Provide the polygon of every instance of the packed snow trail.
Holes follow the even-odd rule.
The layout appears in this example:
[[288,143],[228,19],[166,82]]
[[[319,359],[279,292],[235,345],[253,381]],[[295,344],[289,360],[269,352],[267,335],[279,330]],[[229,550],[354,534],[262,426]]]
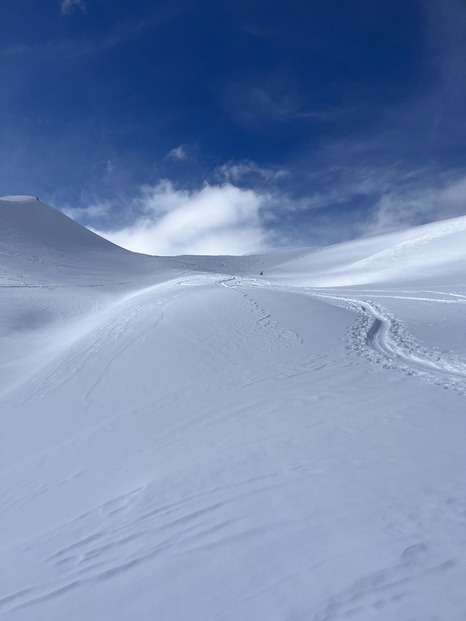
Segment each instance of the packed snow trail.
[[372,361],[383,364],[385,368],[395,368],[411,374],[415,374],[426,380],[439,384],[445,388],[454,388],[462,394],[466,391],[466,360],[459,357],[448,356],[426,345],[422,346],[416,341],[401,322],[392,314],[380,305],[366,299],[344,297],[336,295],[325,296],[321,294],[314,294],[347,306],[360,315],[352,328],[348,331],[349,337],[349,348],[364,354]]
[[[381,364],[387,369],[398,369],[410,375],[415,375],[427,381],[440,385],[444,388],[453,388],[461,394],[466,394],[466,358],[443,354],[434,348],[418,343],[399,319],[379,304],[362,296],[343,296],[336,291],[323,293],[321,289],[293,287],[289,289],[281,285],[276,287],[269,282],[259,282],[254,279],[244,279],[233,277],[218,281],[217,285],[247,289],[266,288],[270,290],[287,291],[308,295],[348,309],[357,315],[356,322],[347,330],[348,338],[347,350],[365,355],[369,361]],[[444,294],[454,299],[441,299],[440,303],[461,304],[465,303],[464,297],[459,294]],[[425,298],[413,295],[394,296],[403,300],[439,302],[437,298]],[[376,297],[395,297],[387,294],[382,295]]]

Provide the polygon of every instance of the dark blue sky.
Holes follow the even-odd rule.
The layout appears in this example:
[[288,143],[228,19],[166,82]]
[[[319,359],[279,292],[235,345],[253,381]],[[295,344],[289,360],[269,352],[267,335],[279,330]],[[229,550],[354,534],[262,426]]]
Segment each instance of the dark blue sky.
[[89,0],[3,0],[0,10],[0,158],[0,194],[33,194],[73,214],[79,220],[105,231],[134,225],[149,218],[153,224],[168,215],[173,197],[177,209],[199,196],[206,184],[217,190],[228,184],[238,189],[239,202],[250,192],[259,200],[247,217],[231,218],[227,226],[252,226],[261,229],[266,244],[314,244],[335,242],[354,235],[466,213],[466,121],[466,4],[458,0],[395,0],[257,1],[135,0],[128,2]]

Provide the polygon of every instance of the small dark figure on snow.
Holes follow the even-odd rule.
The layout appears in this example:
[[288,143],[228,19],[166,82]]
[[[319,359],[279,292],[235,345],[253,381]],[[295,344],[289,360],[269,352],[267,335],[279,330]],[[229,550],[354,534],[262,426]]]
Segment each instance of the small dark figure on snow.
[[263,276],[261,275],[263,275],[263,270],[262,272],[261,270],[259,275]]

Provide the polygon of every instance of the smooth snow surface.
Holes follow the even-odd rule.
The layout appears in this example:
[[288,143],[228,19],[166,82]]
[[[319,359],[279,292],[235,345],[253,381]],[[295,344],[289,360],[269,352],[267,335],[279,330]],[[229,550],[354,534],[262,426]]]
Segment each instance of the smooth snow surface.
[[466,613],[466,217],[320,249],[287,249],[240,257],[151,257],[124,252],[33,197],[6,197],[0,200],[0,618],[10,621],[128,621],[141,620],[394,621],[464,621]]

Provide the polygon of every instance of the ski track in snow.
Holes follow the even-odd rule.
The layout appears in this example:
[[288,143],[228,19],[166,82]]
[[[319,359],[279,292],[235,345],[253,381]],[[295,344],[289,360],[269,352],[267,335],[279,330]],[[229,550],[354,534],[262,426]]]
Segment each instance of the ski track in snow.
[[[434,348],[419,344],[398,318],[381,305],[366,297],[344,296],[337,293],[323,293],[321,288],[316,289],[293,287],[287,288],[274,286],[267,281],[258,282],[257,279],[244,279],[233,277],[218,282],[219,285],[231,287],[247,287],[301,293],[350,310],[357,315],[357,319],[347,333],[347,351],[362,355],[371,362],[380,364],[386,369],[393,369],[415,376],[446,389],[454,389],[461,395],[466,394],[466,361],[458,356],[444,354]],[[371,291],[365,291],[373,298],[388,298],[445,304],[466,304],[466,296],[457,293],[429,292],[446,298],[415,296],[411,290],[404,295],[395,295],[378,290],[375,294]]]
[[[387,369],[396,369],[411,375],[416,375],[430,382],[445,388],[453,388],[463,395],[466,390],[466,361],[457,356],[446,355],[432,348],[420,345],[397,318],[386,309],[375,302],[365,299],[351,298],[339,296],[328,296],[329,301],[341,303],[358,314],[356,322],[348,331],[348,342],[347,349],[363,355],[369,360],[382,365]],[[327,297],[320,294],[313,294],[317,297]]]

